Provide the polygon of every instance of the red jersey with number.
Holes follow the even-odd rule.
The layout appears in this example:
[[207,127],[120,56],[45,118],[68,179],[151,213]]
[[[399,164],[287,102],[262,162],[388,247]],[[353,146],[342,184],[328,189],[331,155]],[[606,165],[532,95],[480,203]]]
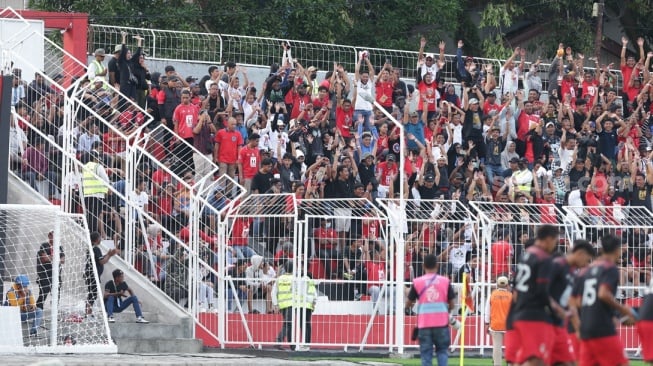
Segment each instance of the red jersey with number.
[[198,121],[199,111],[197,106],[191,104],[187,105],[181,104],[175,108],[173,115],[173,121],[177,121],[177,127],[176,134],[181,138],[185,139],[195,137],[192,130]]
[[588,96],[590,97],[588,101],[588,108],[592,109],[591,108],[593,105],[595,96],[598,91],[599,82],[597,80],[593,79],[589,82],[585,81],[582,82],[582,97]]
[[237,162],[238,158],[238,147],[243,144],[243,139],[241,133],[235,130],[233,132],[226,129],[222,129],[217,132],[215,138],[215,142],[219,143],[218,156],[218,160],[220,163],[233,164]]
[[348,138],[351,137],[350,129],[353,123],[353,112],[354,112],[353,108],[350,108],[349,111],[345,111],[342,107],[338,106],[336,109],[336,127],[339,131],[342,137]]
[[258,147],[251,148],[247,146],[245,146],[240,149],[238,162],[242,164],[243,173],[244,179],[251,179],[257,174],[259,166],[260,159],[260,155]]
[[377,165],[376,171],[379,176],[380,174],[379,185],[390,186],[392,183],[392,175],[396,176],[398,172],[398,168],[399,168],[398,164],[393,162],[391,167],[387,162],[382,162]]

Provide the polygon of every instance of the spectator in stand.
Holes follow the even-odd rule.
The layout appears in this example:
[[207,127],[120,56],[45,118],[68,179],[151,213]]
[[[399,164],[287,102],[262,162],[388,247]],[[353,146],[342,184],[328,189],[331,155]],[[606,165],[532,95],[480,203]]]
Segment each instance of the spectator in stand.
[[[380,294],[381,290],[388,278],[387,278],[386,251],[382,244],[378,243],[370,243],[366,241],[363,247],[363,255],[362,259],[365,263],[365,267],[367,274],[367,294],[371,296],[373,306],[375,309],[380,298]],[[389,288],[386,288],[385,294],[388,295]],[[370,248],[370,244],[372,244],[373,248]]]
[[104,265],[109,261],[111,257],[120,253],[120,251],[116,248],[110,249],[104,256],[99,246],[101,242],[101,237],[99,232],[96,231],[91,233],[90,238],[92,246],[92,252],[93,250],[92,259],[89,255],[86,266],[85,275],[84,275],[88,290],[88,294],[86,306],[86,313],[87,317],[92,315],[93,306],[98,296],[98,287],[99,285],[96,280],[95,271],[97,272],[97,279],[100,280],[104,269]]
[[358,99],[357,96],[357,88],[354,88],[353,102],[343,96],[343,88],[339,83],[336,89],[337,106],[336,109],[336,136],[340,136],[346,139],[351,138],[351,131],[354,122],[353,117],[354,111],[352,108],[352,104],[356,104]]
[[261,312],[253,307],[253,300],[256,294],[260,298],[266,298],[266,309],[265,313],[268,313],[270,309],[267,308],[267,301],[269,300],[271,306],[271,293],[272,289],[271,284],[269,281],[265,284],[263,282],[263,270],[265,263],[263,257],[259,255],[255,255],[250,258],[251,264],[245,269],[245,276],[248,289],[247,294],[247,301],[248,311],[253,314],[258,314]]
[[[481,158],[485,158],[485,145],[483,137],[483,116],[482,111],[479,106],[479,104],[484,102],[484,98],[480,90],[475,86],[471,88],[466,88],[463,92],[464,117],[465,117],[462,129],[462,138],[467,142],[469,147],[476,147],[476,155]],[[470,91],[474,93],[477,97],[469,98]]]
[[392,71],[392,66],[389,59],[387,59],[375,81],[375,91],[376,101],[389,113],[393,113],[393,108],[392,97],[395,85],[397,82],[395,74]]
[[332,223],[328,218],[324,217],[320,219],[320,227],[315,229],[313,233],[316,246],[317,256],[323,263],[327,280],[328,279],[338,277],[338,272],[333,273],[334,263],[337,269],[338,259],[338,242],[339,236],[335,229],[332,227]]
[[253,132],[248,138],[247,144],[241,148],[238,154],[238,163],[239,183],[243,185],[247,191],[247,193],[251,193],[252,180],[258,172],[261,159],[258,147],[260,136]]
[[259,169],[257,174],[253,177],[251,187],[251,192],[254,194],[264,194],[269,193],[272,187],[273,183],[274,176],[272,172],[273,167],[273,163],[271,159],[267,158],[261,161],[261,165]]
[[383,198],[387,197],[389,190],[390,186],[392,185],[399,173],[399,166],[396,162],[396,158],[394,154],[391,153],[386,156],[386,161],[379,163],[376,168],[376,174],[375,178],[378,183],[378,197]]
[[535,63],[531,64],[529,70],[524,74],[525,84],[525,89],[537,91],[538,95],[542,90],[542,80],[539,75],[539,66],[541,62],[540,56],[538,57]]
[[101,142],[99,134],[99,128],[97,124],[93,123],[83,129],[84,133],[79,136],[78,140],[77,153],[87,153],[91,151],[93,144],[97,142]]
[[643,64],[645,59],[644,44],[644,40],[641,36],[637,39],[637,43],[639,50],[639,61],[636,61],[635,57],[631,55],[627,55],[627,48],[629,40],[624,36],[622,36],[622,47],[621,54],[620,67],[622,75],[623,82],[622,89],[623,93],[628,93],[630,87],[627,81],[631,80],[637,62],[641,63]]
[[[188,298],[188,291],[187,287],[188,279],[188,256],[186,251],[183,247],[179,246],[174,253],[172,259],[167,262],[165,271],[166,273],[166,280],[164,286],[164,292],[180,305],[182,304],[182,299]],[[187,307],[187,302],[184,306]]]
[[[53,101],[49,94],[52,94],[52,89],[48,85],[43,76],[40,72],[35,72],[34,76],[34,80],[28,85],[27,90],[26,101],[27,105],[31,108],[36,108],[37,102],[42,101],[48,101],[50,104]],[[46,109],[48,106],[46,103]]]
[[490,272],[492,281],[497,280],[504,275],[509,275],[511,270],[510,266],[513,255],[513,251],[512,246],[509,242],[510,238],[510,233],[508,230],[500,228],[496,234],[496,241],[491,244],[490,251],[491,270]]
[[113,280],[107,282],[105,285],[104,299],[109,323],[114,323],[115,319],[113,316],[114,312],[118,313],[123,311],[131,305],[133,305],[136,317],[136,323],[146,324],[150,322],[143,318],[141,309],[141,305],[137,297],[132,290],[124,280],[124,272],[119,269],[117,269],[112,272]]
[[26,96],[24,84],[22,82],[20,69],[14,69],[12,73],[13,74],[12,85],[12,94],[11,105],[15,107],[18,104],[25,101]]
[[19,307],[20,309],[21,321],[25,322],[29,320],[33,320],[29,331],[30,336],[36,336],[43,320],[43,313],[42,309],[37,307],[32,293],[28,288],[30,283],[28,277],[25,275],[20,275],[16,277],[11,288],[6,294],[5,301],[7,302],[3,305]]
[[176,107],[173,113],[173,120],[174,132],[176,139],[174,151],[174,155],[177,159],[177,163],[173,169],[176,172],[182,172],[189,169],[195,171],[192,146],[194,146],[194,131],[199,123],[199,112],[198,108],[190,103],[190,92],[184,89],[181,93],[181,104]]
[[[501,68],[499,77],[500,85],[500,94],[503,95],[510,93],[514,94],[517,92],[520,75],[524,68],[525,58],[525,49],[521,49],[517,47],[509,59],[504,64]],[[515,59],[519,54],[521,57],[521,63],[515,68]]]
[[11,165],[10,168],[12,170],[16,170],[21,167],[22,161],[23,161],[22,157],[25,152],[27,148],[28,140],[26,135],[23,129],[17,126],[15,118],[12,113],[10,116],[10,126],[9,149],[9,156]]
[[[360,56],[355,68],[355,77],[353,86],[358,94],[354,108],[355,109],[353,119],[358,121],[361,115],[363,118],[365,130],[370,130],[373,126],[371,122],[373,107],[372,103],[374,99],[372,91],[372,85],[369,81],[374,79],[374,68],[364,51]],[[367,71],[360,72],[363,61],[367,64]]]
[[49,199],[56,195],[57,191],[57,173],[50,168],[50,162],[47,156],[45,141],[41,138],[37,138],[33,143],[33,145],[26,148],[22,157],[22,175],[24,180],[28,182],[31,187],[36,191],[38,191],[37,182],[46,181],[48,188]]
[[203,109],[199,113],[198,121],[194,126],[192,130],[193,134],[193,144],[196,151],[193,152],[193,159],[196,175],[199,180],[208,175],[212,170],[212,166],[214,146],[214,142],[213,137],[216,132],[215,124],[211,122],[211,118],[207,110]]
[[283,187],[283,192],[288,193],[293,192],[292,187],[293,182],[297,181],[301,179],[301,170],[300,166],[293,157],[290,153],[286,153],[283,157],[281,164],[278,165],[278,169],[280,177]]
[[[138,84],[138,80],[134,73],[135,69],[141,54],[142,54],[142,48],[143,38],[139,36],[133,36],[133,38],[137,40],[137,51],[132,56],[132,52],[125,46],[128,33],[124,31],[121,32],[122,40],[121,42],[122,46],[118,59],[118,65],[120,72],[120,78],[119,82],[120,86],[120,92],[126,97],[134,101],[136,100],[136,92]],[[119,106],[123,108],[127,106]]]
[[[161,79],[160,83],[161,89],[157,94],[157,102],[162,124],[168,127],[169,130],[174,130],[174,126],[173,119],[175,110],[181,103],[181,89],[178,85],[178,81],[176,77],[170,78],[164,75]],[[163,143],[165,148],[169,150],[173,135],[166,131],[163,137]]]
[[218,131],[215,136],[214,160],[219,166],[220,174],[225,174],[234,179],[238,158],[238,148],[244,144],[243,139],[240,133],[236,129],[237,122],[235,118],[230,117],[227,123],[228,127]]

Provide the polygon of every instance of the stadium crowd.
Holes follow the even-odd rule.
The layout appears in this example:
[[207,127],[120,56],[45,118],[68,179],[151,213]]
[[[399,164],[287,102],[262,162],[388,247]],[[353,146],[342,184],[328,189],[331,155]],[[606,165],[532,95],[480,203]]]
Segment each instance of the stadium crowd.
[[[560,44],[546,76],[540,69],[541,60],[527,64],[525,49],[516,48],[499,70],[463,54],[464,43],[458,40],[454,65],[456,80],[445,79],[442,72],[446,65],[444,41],[438,44],[439,56],[426,52],[427,40],[421,38],[414,82],[401,79],[402,71],[389,62],[374,66],[367,51],[361,52],[353,71],[337,63],[320,79],[316,67],[303,65],[292,57],[292,44],[283,42],[281,62],[271,65],[268,78],[260,86],[249,82],[246,68],[231,61],[210,67],[203,79],[183,78],[171,64],[160,73],[149,69],[142,49],[144,38],[135,35],[136,48],[128,47],[128,34],[124,33],[111,58],[104,49],[97,49],[76,95],[87,105],[76,114],[75,139],[79,158],[84,167],[71,176],[61,175],[57,150],[49,147],[48,135],[56,141],[63,136],[63,91],[49,86],[39,74],[28,86],[21,82],[21,70],[15,68],[12,101],[17,116],[11,120],[11,167],[36,189],[43,190],[38,182],[48,182],[47,197],[55,200],[62,180],[68,183],[78,206],[88,214],[90,229],[124,247],[125,205],[117,191],[156,219],[136,239],[142,271],[177,300],[185,297],[186,256],[175,241],[188,241],[191,200],[189,185],[209,175],[214,165],[219,167],[216,178],[225,174],[242,184],[249,194],[267,194],[265,205],[284,207],[273,195],[293,194],[297,201],[320,199],[342,200],[336,205],[324,204],[323,219],[311,221],[316,277],[364,280],[369,284],[351,289],[352,296],[371,295],[374,302],[378,297],[378,283],[388,277],[390,255],[385,252],[388,236],[372,216],[379,199],[399,197],[401,181],[411,202],[407,232],[406,280],[422,275],[422,258],[430,252],[438,256],[439,272],[459,283],[464,272],[474,279],[486,264],[479,262],[478,222],[439,223],[433,200],[451,200],[466,206],[470,201],[506,203],[506,212],[497,212],[498,217],[525,218],[507,203],[537,203],[559,208],[563,206],[612,207],[608,215],[594,217],[616,225],[626,219],[617,213],[622,206],[642,206],[651,209],[653,182],[653,138],[650,117],[653,106],[653,82],[649,70],[653,52],[644,52],[642,39],[637,40],[638,54],[627,53],[629,41],[624,38],[621,56],[621,88],[610,65],[602,65]],[[231,222],[228,256],[239,293],[233,295],[250,301],[255,295],[266,299],[266,311],[271,311],[270,282],[279,266],[292,255],[292,223],[284,219],[244,217]],[[559,223],[563,219],[542,209],[521,223],[492,228],[491,279],[514,272],[516,261],[538,222]],[[638,287],[650,281],[652,229],[628,229],[621,233],[629,245],[620,262],[622,281]],[[154,118],[145,131],[166,125],[167,131],[148,137],[145,147],[152,155],[138,163],[139,175],[134,192],[125,192],[126,142],[117,131],[127,135],[144,125],[146,116],[131,104],[121,103],[114,90],[146,110]],[[217,261],[217,213],[233,199],[235,190],[225,181],[209,197],[202,215],[203,260],[214,265]],[[204,306],[212,305],[215,277],[210,273],[202,273]],[[387,115],[403,124],[404,135]],[[367,198],[372,205],[345,200]],[[403,155],[399,149],[402,137],[407,145]],[[400,171],[400,156],[405,156],[405,169]],[[637,290],[620,296],[641,295]]]

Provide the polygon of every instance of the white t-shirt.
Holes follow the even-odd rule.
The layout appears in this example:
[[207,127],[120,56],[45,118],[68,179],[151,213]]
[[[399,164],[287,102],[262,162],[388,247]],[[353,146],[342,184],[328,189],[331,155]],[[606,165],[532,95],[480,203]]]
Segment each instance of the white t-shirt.
[[504,94],[508,92],[516,93],[518,89],[519,73],[519,68],[514,66],[512,70],[504,69],[502,66],[500,73],[501,93]]
[[457,143],[461,144],[463,143],[462,132],[463,128],[462,123],[457,125],[452,124],[451,125],[453,133],[452,142],[453,144]]
[[573,155],[573,150],[566,149],[561,147],[562,148],[558,149],[558,153],[560,160],[560,165],[563,169],[563,171],[569,171],[570,165],[572,161]]
[[468,251],[471,251],[472,247],[471,243],[465,243],[451,249],[449,253],[449,261],[451,264],[454,271],[458,271],[466,262],[466,255]]
[[370,79],[365,85],[359,80],[357,83],[357,90],[358,96],[357,94],[356,102],[354,108],[356,110],[366,110],[370,111],[374,109],[372,103],[368,102],[365,97],[370,96],[368,97],[373,99],[374,91],[374,84]]
[[136,193],[135,191],[131,191],[129,195],[128,199],[132,202],[134,206],[140,208],[140,209],[144,209],[147,204],[148,204],[149,200],[148,194],[145,192]]
[[426,64],[422,64],[421,69],[421,76],[422,78],[427,74],[425,73],[429,73],[433,76],[434,80],[436,75],[439,70],[438,66],[437,65],[437,61],[434,60],[433,64],[429,67],[426,66]]

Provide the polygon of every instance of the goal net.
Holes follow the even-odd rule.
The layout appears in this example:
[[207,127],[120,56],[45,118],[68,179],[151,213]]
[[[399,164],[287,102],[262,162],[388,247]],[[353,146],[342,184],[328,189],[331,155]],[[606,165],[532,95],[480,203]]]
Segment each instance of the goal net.
[[[82,215],[62,213],[56,206],[0,205],[0,276],[2,280],[2,305],[0,309],[0,352],[84,353],[89,352],[114,353],[118,350],[109,335],[109,329],[102,301],[102,294],[95,265],[92,261],[92,248],[86,223]],[[94,291],[98,293],[97,299],[87,312],[88,295]]]

